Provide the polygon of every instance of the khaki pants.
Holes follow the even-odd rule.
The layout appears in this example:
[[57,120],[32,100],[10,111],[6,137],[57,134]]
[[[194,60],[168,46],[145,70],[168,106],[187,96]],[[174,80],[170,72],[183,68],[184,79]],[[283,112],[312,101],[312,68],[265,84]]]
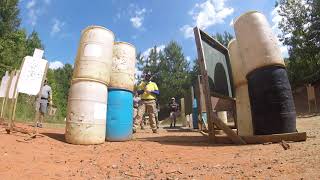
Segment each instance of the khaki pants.
[[134,128],[137,129],[140,125],[142,121],[143,116],[145,113],[148,114],[149,118],[149,122],[152,129],[152,130],[156,130],[157,129],[156,126],[155,112],[156,108],[156,101],[154,100],[146,101],[142,100],[143,104],[138,107],[137,116],[135,116],[134,123]]

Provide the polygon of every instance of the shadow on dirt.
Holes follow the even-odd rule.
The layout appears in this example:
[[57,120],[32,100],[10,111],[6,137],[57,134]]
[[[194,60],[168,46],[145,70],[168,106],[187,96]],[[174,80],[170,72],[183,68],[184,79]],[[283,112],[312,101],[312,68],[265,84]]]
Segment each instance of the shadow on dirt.
[[59,141],[66,143],[65,136],[64,134],[58,133],[41,133],[41,134],[53,139]]

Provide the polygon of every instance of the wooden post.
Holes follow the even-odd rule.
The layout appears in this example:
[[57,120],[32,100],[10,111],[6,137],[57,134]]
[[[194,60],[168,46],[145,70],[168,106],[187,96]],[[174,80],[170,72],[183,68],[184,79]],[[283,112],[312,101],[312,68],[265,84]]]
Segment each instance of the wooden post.
[[181,101],[181,103],[180,117],[182,117],[182,126],[185,127],[186,127],[186,123],[185,110],[185,103],[184,98],[181,98],[180,103]]
[[198,28],[196,28],[198,27],[194,28],[194,32],[196,40],[197,45],[198,57],[198,61],[200,61],[199,65],[200,65],[201,74],[203,75],[203,79],[204,83],[203,82],[204,88],[205,102],[207,113],[208,128],[209,138],[212,142],[215,142],[215,133],[213,125],[213,114],[210,93],[209,83],[208,76],[205,65],[204,58],[203,50],[201,45],[197,43],[201,43],[200,41],[201,37],[200,36],[200,32]]
[[18,98],[19,92],[18,94],[17,87],[18,82],[20,75],[20,70],[19,70],[17,71],[16,72],[16,76],[17,78],[14,86],[13,95],[14,104],[13,108],[11,112],[11,117],[9,122],[9,126],[10,130],[12,130],[14,125],[15,117],[16,113],[16,109]]

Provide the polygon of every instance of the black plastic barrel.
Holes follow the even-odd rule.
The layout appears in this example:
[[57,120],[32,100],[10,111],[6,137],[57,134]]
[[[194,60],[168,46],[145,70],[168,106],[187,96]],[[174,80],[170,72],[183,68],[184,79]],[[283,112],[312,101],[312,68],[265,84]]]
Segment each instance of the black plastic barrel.
[[260,135],[275,134],[296,132],[296,113],[290,84],[288,78],[286,70],[284,67],[276,66],[268,66],[255,70],[247,75],[249,96],[250,98],[251,109],[254,132],[255,135]]

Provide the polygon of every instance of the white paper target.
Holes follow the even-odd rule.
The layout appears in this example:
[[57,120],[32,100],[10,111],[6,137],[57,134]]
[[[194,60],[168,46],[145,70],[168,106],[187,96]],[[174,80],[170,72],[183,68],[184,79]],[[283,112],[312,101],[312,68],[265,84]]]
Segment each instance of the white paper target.
[[6,71],[6,73],[2,78],[0,88],[0,97],[5,97],[6,95],[6,91],[10,77],[8,71]]
[[14,94],[16,93],[14,92],[17,81],[18,75],[16,74],[17,75],[13,76],[10,87],[9,92],[9,97],[10,99],[15,98],[16,98],[18,93]]
[[43,59],[34,59],[34,57],[28,56],[26,56],[21,70],[20,75],[17,86],[18,92],[23,93],[30,95],[37,95],[39,92],[41,88],[42,81],[45,74],[45,72],[48,61],[47,61]]

